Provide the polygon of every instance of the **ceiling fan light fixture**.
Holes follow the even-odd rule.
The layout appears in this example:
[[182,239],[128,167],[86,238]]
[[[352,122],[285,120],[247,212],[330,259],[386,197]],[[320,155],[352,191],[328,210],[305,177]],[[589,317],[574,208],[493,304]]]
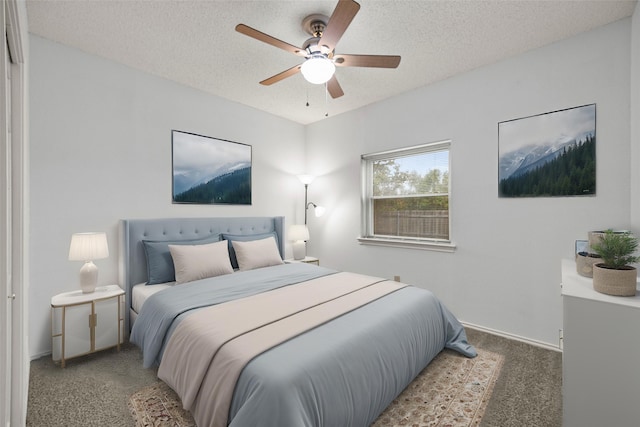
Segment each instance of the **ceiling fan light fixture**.
[[309,82],[313,84],[323,84],[330,80],[335,71],[335,66],[332,61],[322,54],[315,54],[306,60],[302,65],[300,70],[304,78]]

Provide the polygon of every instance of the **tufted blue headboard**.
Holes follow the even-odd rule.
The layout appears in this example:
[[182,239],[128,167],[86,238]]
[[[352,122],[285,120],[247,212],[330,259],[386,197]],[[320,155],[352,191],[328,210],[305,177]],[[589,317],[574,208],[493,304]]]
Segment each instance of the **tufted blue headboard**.
[[131,306],[131,290],[133,285],[147,281],[147,273],[146,258],[143,246],[142,240],[172,240],[204,238],[213,234],[227,233],[247,235],[264,233],[273,231],[277,233],[280,253],[283,259],[285,254],[284,243],[284,217],[243,217],[179,218],[141,219],[124,219],[120,221],[119,280],[125,291],[125,334],[130,331],[129,313]]

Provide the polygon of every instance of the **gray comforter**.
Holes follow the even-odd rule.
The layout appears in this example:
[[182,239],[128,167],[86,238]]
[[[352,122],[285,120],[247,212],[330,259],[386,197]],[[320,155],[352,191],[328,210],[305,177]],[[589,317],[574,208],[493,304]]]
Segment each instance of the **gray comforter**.
[[139,346],[143,351],[143,366],[150,367],[159,363],[164,346],[170,335],[182,318],[197,309],[252,295],[334,273],[334,270],[319,267],[315,269],[307,264],[288,264],[225,275],[187,283],[172,287],[152,295],[145,302],[131,331],[130,341]]
[[[432,359],[445,347],[453,349],[469,357],[475,356],[475,349],[467,343],[464,328],[430,291],[409,286],[359,308],[269,350],[254,359],[244,368],[237,383],[228,417],[230,426],[248,427],[259,426],[285,427],[290,426],[368,426]],[[295,283],[335,272],[328,269],[302,264],[290,264],[224,276],[175,287],[152,296],[145,304],[135,323],[131,340],[143,348],[145,365],[150,365],[162,354],[162,348],[178,319],[195,309],[282,286],[288,282]]]

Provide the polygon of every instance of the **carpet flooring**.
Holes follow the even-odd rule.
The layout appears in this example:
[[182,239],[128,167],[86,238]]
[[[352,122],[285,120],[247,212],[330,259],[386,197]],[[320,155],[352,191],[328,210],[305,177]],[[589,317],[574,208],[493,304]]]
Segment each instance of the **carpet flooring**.
[[[27,418],[27,426],[37,427],[114,426],[134,427],[135,423],[128,409],[129,397],[140,389],[158,382],[155,369],[143,369],[140,351],[134,345],[125,344],[120,351],[110,350],[67,361],[67,368],[62,369],[47,356],[31,362]],[[544,349],[471,329],[467,329],[468,340],[479,348],[502,355],[504,359],[501,373],[498,378],[481,422],[480,427],[560,427],[562,411],[561,398],[561,353]]]

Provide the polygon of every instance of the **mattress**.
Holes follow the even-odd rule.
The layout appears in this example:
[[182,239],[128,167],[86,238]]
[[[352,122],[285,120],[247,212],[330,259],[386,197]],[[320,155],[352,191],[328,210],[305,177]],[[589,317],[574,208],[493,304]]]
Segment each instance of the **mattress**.
[[162,290],[169,288],[175,284],[175,282],[169,282],[169,283],[150,285],[146,285],[146,283],[141,283],[133,287],[132,292],[132,307],[135,312],[139,313],[143,305],[148,298],[152,295]]

